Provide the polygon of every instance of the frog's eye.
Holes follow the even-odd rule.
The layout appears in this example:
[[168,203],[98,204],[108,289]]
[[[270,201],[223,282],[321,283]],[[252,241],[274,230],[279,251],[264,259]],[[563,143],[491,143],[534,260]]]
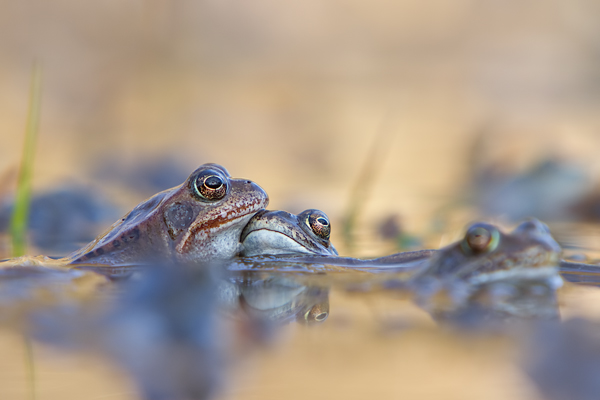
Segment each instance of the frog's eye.
[[476,224],[469,228],[461,244],[462,251],[468,254],[478,254],[493,251],[498,246],[499,240],[499,231],[493,226],[486,224]]
[[312,231],[319,237],[326,240],[330,239],[331,227],[328,217],[322,212],[318,210],[311,210],[307,217],[308,224]]
[[221,177],[217,175],[208,173],[208,174],[201,175],[196,179],[195,184],[195,188],[200,197],[207,200],[220,200],[226,195],[227,191],[227,184],[225,180]]
[[304,321],[308,323],[313,323],[317,322],[317,323],[325,321],[328,318],[329,306],[328,300],[327,302],[317,304],[307,311],[304,315]]

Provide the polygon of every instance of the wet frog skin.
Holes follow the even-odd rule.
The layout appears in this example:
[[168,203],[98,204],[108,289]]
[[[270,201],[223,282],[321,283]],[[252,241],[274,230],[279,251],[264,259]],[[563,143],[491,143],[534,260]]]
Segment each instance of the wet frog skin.
[[216,164],[204,164],[194,171],[182,185],[159,193],[138,205],[130,212],[87,246],[68,256],[65,261],[70,264],[133,265],[163,259],[178,262],[206,261],[216,259],[226,259],[234,256],[240,249],[239,239],[242,230],[252,216],[267,205],[269,200],[265,191],[253,182],[241,179],[232,179],[226,169]]
[[338,255],[337,251],[330,242],[331,224],[326,214],[319,210],[309,209],[296,215],[283,211],[277,211],[263,210],[254,215],[243,231],[241,237],[242,247],[241,256],[297,254],[322,255]]
[[561,249],[557,242],[553,239],[547,226],[535,219],[531,219],[522,223],[509,234],[504,233],[491,224],[481,223],[473,224],[467,231],[463,240],[435,252],[425,267],[416,273],[415,277],[430,277],[466,280],[470,283],[480,283],[517,276],[529,277],[558,276]]

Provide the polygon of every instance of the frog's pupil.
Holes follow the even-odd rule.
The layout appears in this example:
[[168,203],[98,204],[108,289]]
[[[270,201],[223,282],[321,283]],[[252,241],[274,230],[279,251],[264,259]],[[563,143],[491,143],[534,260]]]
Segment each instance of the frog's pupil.
[[315,318],[315,320],[320,322],[321,321],[325,320],[327,318],[328,314],[326,313],[322,313],[318,314]]
[[211,176],[205,180],[205,185],[209,188],[214,189],[218,189],[223,184],[220,178],[219,178],[215,176]]
[[320,224],[324,226],[327,226],[328,225],[328,221],[325,219],[321,217],[319,217],[316,221]]
[[491,240],[491,233],[487,230],[483,228],[479,227],[469,232],[468,238],[468,242],[471,248],[479,251],[484,250]]

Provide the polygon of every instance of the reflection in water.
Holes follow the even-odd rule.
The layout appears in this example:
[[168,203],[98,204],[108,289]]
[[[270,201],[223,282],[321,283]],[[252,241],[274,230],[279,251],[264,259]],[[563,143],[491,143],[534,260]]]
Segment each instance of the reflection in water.
[[593,322],[581,319],[572,319],[560,324],[540,325],[531,340],[527,341],[523,351],[529,356],[525,361],[525,369],[539,388],[547,400],[597,400],[600,392],[600,326],[597,322]]
[[[111,281],[91,271],[29,267],[6,269],[0,275],[2,310],[10,310],[27,324],[11,324],[20,326],[27,325],[33,337],[44,342],[82,351],[92,350],[110,358],[130,373],[145,399],[201,399],[210,397],[228,376],[224,371],[227,365],[241,357],[239,344],[248,347],[271,337],[282,324],[296,321],[310,324],[326,322],[330,318],[329,297],[332,291],[352,292],[357,297],[401,293],[410,297],[436,320],[466,329],[502,326],[515,321],[557,320],[558,316],[556,293],[561,281],[557,274],[546,276],[519,274],[497,276],[493,279],[460,279],[456,276],[431,276],[412,279],[416,266],[431,265],[437,258],[423,258],[413,253],[406,259],[413,263],[409,272],[375,261],[370,271],[366,261],[341,258],[300,257],[235,259],[225,265],[196,265],[191,268],[173,265],[166,268],[138,268],[126,276],[121,269],[95,267],[90,269],[110,275]],[[86,287],[85,296],[68,296],[67,286]],[[54,293],[58,301],[48,302],[47,293]],[[364,292],[355,292],[357,282]],[[339,264],[326,265],[326,259]]]
[[431,314],[436,320],[446,322],[465,327],[493,327],[508,321],[512,322],[518,320],[551,320],[559,318],[556,289],[562,285],[561,279],[517,278],[513,277],[474,285],[459,280],[445,281],[438,280],[427,282],[422,282],[416,291],[417,303]]
[[100,275],[86,271],[38,266],[19,266],[21,267],[0,268],[0,324],[15,324],[19,326],[23,325],[26,316],[30,313],[40,309],[71,304],[83,304],[97,296],[98,291],[102,289],[108,282],[106,278]]
[[33,337],[47,342],[81,350],[92,350],[109,357],[130,373],[146,399],[205,399],[214,392],[221,374],[223,359],[229,340],[228,336],[218,332],[219,328],[215,314],[216,301],[212,274],[209,268],[181,268],[172,266],[168,268],[152,268],[133,279],[116,284],[109,298],[91,305],[72,303],[68,305],[50,308],[42,307],[30,315]]
[[[430,276],[411,280],[403,273],[398,273],[393,270],[383,272],[378,269],[376,273],[366,274],[348,269],[341,273],[336,265],[316,264],[298,261],[294,272],[290,258],[280,262],[281,271],[287,271],[284,276],[279,276],[280,272],[275,272],[277,261],[271,259],[267,266],[270,272],[262,272],[262,279],[238,284],[238,291],[242,297],[244,290],[249,290],[251,301],[245,300],[246,309],[251,310],[258,316],[258,310],[266,309],[260,315],[269,315],[271,319],[289,320],[288,312],[301,315],[300,310],[306,310],[328,292],[322,285],[334,286],[343,290],[355,291],[357,282],[370,291],[399,291],[413,298],[417,304],[432,315],[434,319],[466,326],[474,326],[506,321],[508,319],[558,319],[558,308],[556,298],[556,290],[563,285],[557,271],[547,276],[538,276],[529,274],[502,276],[497,278],[475,283],[462,279]],[[321,274],[310,273],[306,275],[307,271],[313,271],[319,267]],[[251,264],[252,272],[256,273],[257,265]],[[240,268],[240,262],[233,263],[235,268]],[[248,304],[253,301],[257,304],[254,308]],[[316,287],[309,290],[311,284]]]
[[565,280],[576,283],[596,286],[600,286],[600,266],[574,262],[563,261],[560,266],[561,274]]
[[219,285],[219,294],[223,304],[232,309],[241,311],[252,318],[262,319],[278,323],[297,321],[303,323],[317,323],[325,321],[329,314],[329,288],[299,282],[292,276],[268,275],[252,273],[246,273],[239,276],[233,275]]

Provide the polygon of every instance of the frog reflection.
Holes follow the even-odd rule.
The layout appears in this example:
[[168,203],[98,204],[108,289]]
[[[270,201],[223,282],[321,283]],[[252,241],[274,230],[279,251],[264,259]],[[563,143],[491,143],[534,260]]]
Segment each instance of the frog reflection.
[[218,289],[220,300],[229,312],[235,314],[239,312],[252,318],[280,324],[288,323],[295,321],[301,323],[311,324],[324,322],[329,315],[329,288],[299,281],[295,276],[286,276],[276,273],[269,274],[243,273],[239,275],[233,275],[219,284]]
[[522,223],[509,234],[504,233],[491,224],[477,223],[468,228],[463,240],[439,250],[432,256],[427,265],[416,274],[416,278],[431,276],[446,279],[450,278],[467,280],[471,283],[476,283],[505,278],[509,276],[557,276],[558,272],[561,250],[557,242],[553,239],[547,226],[536,219],[532,219]]

